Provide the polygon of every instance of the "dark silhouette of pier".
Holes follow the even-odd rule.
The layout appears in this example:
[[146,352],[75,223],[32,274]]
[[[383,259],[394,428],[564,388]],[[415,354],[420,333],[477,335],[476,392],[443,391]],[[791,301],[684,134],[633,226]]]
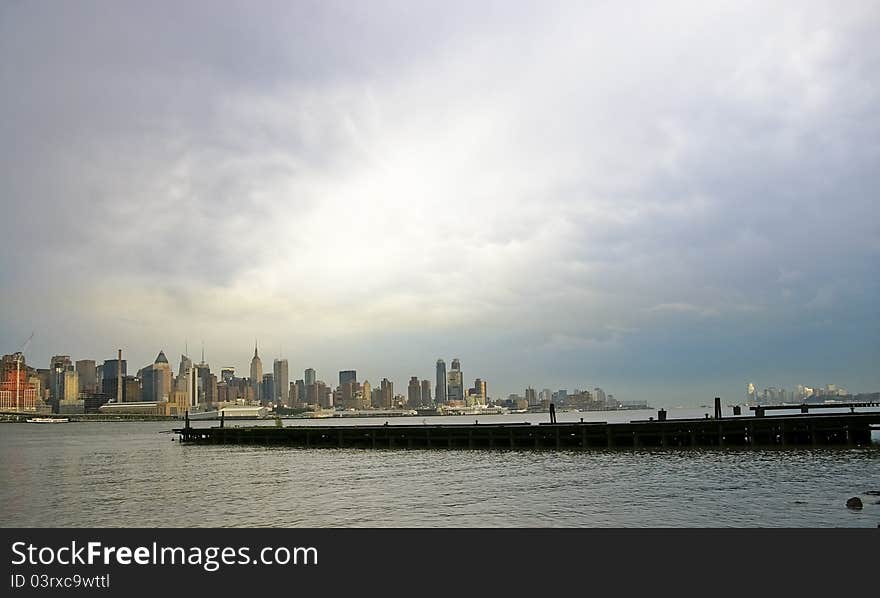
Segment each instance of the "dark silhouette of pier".
[[880,424],[880,412],[766,416],[762,415],[724,418],[716,408],[716,417],[696,419],[668,419],[662,410],[655,419],[625,423],[583,422],[560,423],[555,421],[555,410],[550,424],[513,423],[320,426],[255,426],[227,427],[222,421],[220,427],[192,428],[187,418],[185,428],[174,430],[183,442],[202,444],[232,444],[326,448],[396,449],[531,449],[564,450],[665,448],[731,448],[780,447],[792,448],[865,446],[871,444],[871,430]]

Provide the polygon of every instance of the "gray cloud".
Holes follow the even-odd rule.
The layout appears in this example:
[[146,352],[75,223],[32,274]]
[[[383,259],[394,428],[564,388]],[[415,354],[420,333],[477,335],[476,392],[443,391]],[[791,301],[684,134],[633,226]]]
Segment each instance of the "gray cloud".
[[8,346],[37,327],[33,362],[60,351],[103,358],[121,343],[144,363],[160,348],[204,339],[215,358],[244,367],[254,335],[289,352],[294,369],[357,367],[373,377],[430,376],[434,358],[455,354],[504,394],[525,386],[609,385],[623,397],[655,393],[697,402],[706,391],[739,396],[746,380],[768,385],[835,382],[871,391],[880,387],[876,358],[880,226],[877,212],[879,12],[870,2],[703,5],[689,2],[624,8],[576,3],[313,3],[155,5],[18,3],[0,8],[0,188],[5,216],[0,227],[0,269],[8,302],[0,331]]

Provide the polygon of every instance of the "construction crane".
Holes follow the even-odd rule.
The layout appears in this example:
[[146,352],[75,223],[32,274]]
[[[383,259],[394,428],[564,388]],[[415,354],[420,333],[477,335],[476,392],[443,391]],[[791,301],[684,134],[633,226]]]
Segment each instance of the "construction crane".
[[13,358],[16,364],[16,390],[15,395],[16,399],[16,411],[20,411],[20,367],[24,357],[24,352],[31,342],[34,336],[33,331],[28,338],[23,344],[20,350],[14,354]]

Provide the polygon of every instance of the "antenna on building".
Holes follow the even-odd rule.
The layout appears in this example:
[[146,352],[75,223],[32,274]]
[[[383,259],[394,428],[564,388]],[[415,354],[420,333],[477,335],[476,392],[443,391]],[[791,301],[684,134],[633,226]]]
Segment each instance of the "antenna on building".
[[204,342],[202,339],[201,356],[201,363],[203,364],[205,363],[204,354]]

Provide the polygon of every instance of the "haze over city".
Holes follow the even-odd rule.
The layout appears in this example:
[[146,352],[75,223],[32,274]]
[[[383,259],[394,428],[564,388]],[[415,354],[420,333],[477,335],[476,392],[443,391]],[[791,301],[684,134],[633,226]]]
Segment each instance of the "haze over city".
[[44,368],[55,353],[103,361],[123,348],[132,369],[151,363],[162,349],[174,364],[185,347],[212,364],[246,374],[256,337],[264,360],[285,356],[294,379],[309,367],[329,382],[347,368],[374,382],[388,376],[401,388],[411,375],[431,379],[436,358],[460,358],[467,381],[480,377],[499,398],[526,388],[606,388],[619,399],[698,405],[718,396],[741,401],[749,381],[761,387],[835,383],[856,392],[880,390],[880,211],[876,197],[880,174],[878,5],[872,2],[646,3],[636,9],[611,3],[405,2],[301,3],[191,2],[119,6],[113,2],[5,3],[0,7],[0,272],[3,283],[0,353],[12,353],[34,332],[27,364]]

